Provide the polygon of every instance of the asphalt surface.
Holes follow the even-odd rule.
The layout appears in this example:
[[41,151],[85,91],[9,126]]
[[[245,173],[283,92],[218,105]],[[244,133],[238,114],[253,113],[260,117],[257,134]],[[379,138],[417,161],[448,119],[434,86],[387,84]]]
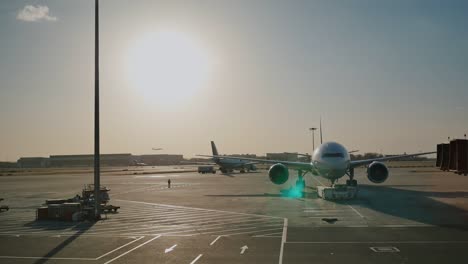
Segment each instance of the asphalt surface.
[[[201,174],[180,171],[172,172],[173,167],[116,168],[103,173],[101,182],[111,189],[111,203],[122,207],[117,214],[106,214],[105,219],[96,223],[86,222],[35,221],[35,209],[47,199],[70,197],[80,193],[84,184],[92,182],[92,173],[88,171],[47,170],[24,172],[20,175],[0,176],[0,197],[5,199],[0,205],[9,205],[11,210],[0,213],[0,263],[266,263],[468,263],[468,177],[438,171],[434,168],[395,168],[390,170],[391,175],[384,184],[376,185],[367,180],[362,169],[356,172],[359,185],[358,199],[338,202],[322,200],[316,196],[315,185],[328,184],[323,178],[307,177],[307,187],[304,196],[299,198],[286,197],[282,190],[288,189],[295,178],[294,171],[290,181],[283,186],[276,186],[269,182],[266,171],[242,174]],[[169,178],[172,182],[171,189],[166,185]]]

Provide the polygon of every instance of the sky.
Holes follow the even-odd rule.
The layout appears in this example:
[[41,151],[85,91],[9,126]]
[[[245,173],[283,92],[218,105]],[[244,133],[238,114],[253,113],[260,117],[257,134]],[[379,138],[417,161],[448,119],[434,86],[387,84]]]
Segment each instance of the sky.
[[[198,154],[210,154],[210,139],[216,142],[221,153],[227,153],[312,152],[312,136],[308,128],[318,126],[322,117],[324,141],[338,141],[352,151],[393,153],[431,151],[448,137],[461,138],[468,132],[468,26],[468,1],[367,1],[363,0],[321,1],[240,1],[190,1],[100,0],[101,153],[155,154],[150,148],[161,147],[164,153],[183,154],[188,157]],[[93,153],[94,47],[94,1],[54,0],[0,1],[0,159],[13,161],[21,157]]]

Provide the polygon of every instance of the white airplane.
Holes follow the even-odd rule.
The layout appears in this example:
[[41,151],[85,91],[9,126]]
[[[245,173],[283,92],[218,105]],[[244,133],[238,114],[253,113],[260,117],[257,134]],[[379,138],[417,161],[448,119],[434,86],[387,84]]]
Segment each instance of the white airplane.
[[[257,169],[255,165],[258,162],[253,162],[247,161],[241,158],[232,158],[223,155],[219,155],[217,148],[213,140],[212,142],[211,140],[212,156],[208,155],[196,155],[198,156],[211,157],[211,164],[215,164],[219,166],[220,171],[223,173],[227,173],[231,172],[238,169],[241,173],[245,173],[247,171],[254,171]],[[203,162],[203,164],[207,164],[207,162]],[[200,164],[202,163],[197,163]]]
[[136,161],[138,160],[133,160],[133,164],[131,165],[136,166],[148,166],[148,164],[141,162]]
[[280,185],[286,183],[289,177],[289,169],[297,170],[298,176],[296,183],[296,188],[305,188],[305,183],[304,176],[309,172],[314,175],[323,177],[331,181],[331,184],[334,185],[335,181],[347,175],[350,178],[345,182],[349,186],[357,186],[357,182],[354,178],[354,168],[362,166],[367,166],[367,176],[370,181],[374,183],[382,183],[389,177],[389,171],[386,165],[382,162],[394,159],[431,154],[436,152],[428,152],[405,155],[377,158],[362,160],[351,160],[349,152],[344,146],[336,142],[328,142],[322,143],[322,130],[320,125],[320,135],[321,145],[314,151],[311,158],[311,162],[296,162],[276,160],[269,160],[250,158],[214,155],[209,157],[218,158],[228,158],[267,164],[272,164],[268,171],[269,179],[275,184]]

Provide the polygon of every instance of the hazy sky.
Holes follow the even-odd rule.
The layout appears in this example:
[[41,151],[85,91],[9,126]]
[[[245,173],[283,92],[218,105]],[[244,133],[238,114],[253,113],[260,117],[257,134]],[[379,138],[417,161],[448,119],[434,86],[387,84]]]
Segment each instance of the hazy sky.
[[[323,117],[324,139],[341,142],[349,149],[390,153],[434,150],[436,143],[446,140],[447,136],[461,137],[468,132],[468,1],[348,1],[218,1],[155,1],[101,0],[101,153],[151,153],[151,147],[163,147],[167,153],[181,153],[188,156],[211,153],[209,141],[215,140],[221,153],[258,153],[288,151],[310,152],[312,147],[309,127],[318,126],[319,116]],[[47,156],[51,154],[93,153],[93,46],[94,0],[19,1],[0,1],[0,160],[15,160],[21,156]],[[154,49],[135,51],[147,36],[160,32],[175,32],[190,43],[177,50],[178,45],[154,45]],[[179,55],[192,48],[210,69],[202,72],[200,64],[194,64],[166,52],[167,46],[174,46]],[[180,68],[179,85],[173,86],[168,74],[173,68]],[[136,70],[150,75],[143,85],[130,73]],[[156,54],[168,54],[163,65]],[[194,79],[202,79],[195,88],[190,86]],[[169,78],[163,86],[160,78]],[[174,93],[180,94],[181,99],[173,98]],[[196,76],[188,77],[187,69]]]

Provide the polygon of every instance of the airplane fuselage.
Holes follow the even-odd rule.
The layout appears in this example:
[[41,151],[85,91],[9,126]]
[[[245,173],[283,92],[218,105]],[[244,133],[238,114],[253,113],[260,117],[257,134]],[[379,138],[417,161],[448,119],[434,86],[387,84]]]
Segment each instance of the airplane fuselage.
[[319,175],[330,180],[335,180],[345,176],[350,166],[350,157],[349,153],[344,146],[338,143],[334,142],[325,142],[316,149],[313,152],[311,164],[315,167]]
[[228,169],[252,169],[253,166],[242,160],[236,159],[214,159],[214,162],[220,166],[221,167]]

